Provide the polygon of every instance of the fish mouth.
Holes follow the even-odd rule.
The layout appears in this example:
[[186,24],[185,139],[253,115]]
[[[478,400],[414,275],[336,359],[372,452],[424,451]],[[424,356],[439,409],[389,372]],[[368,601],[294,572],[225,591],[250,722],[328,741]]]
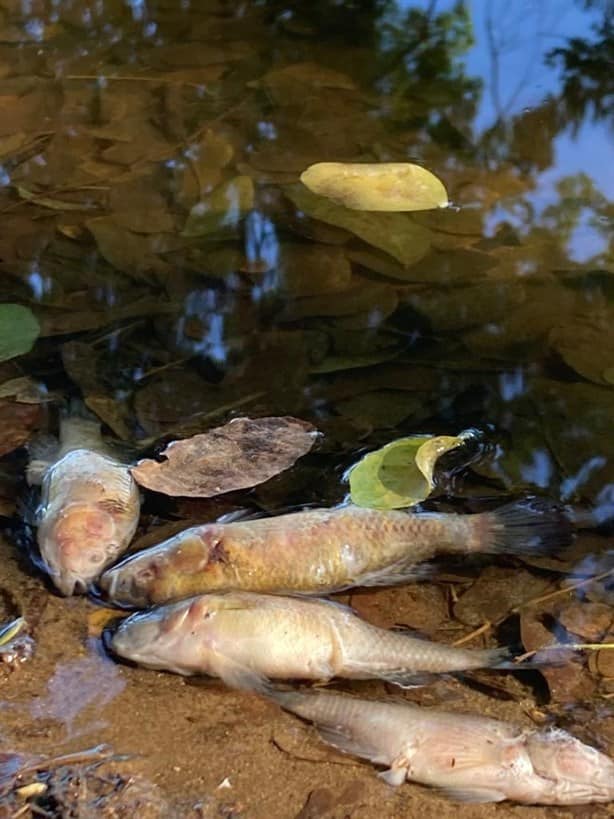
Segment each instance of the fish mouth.
[[117,568],[111,568],[103,573],[98,580],[98,585],[108,600],[116,605],[128,608],[139,607],[144,607],[148,605],[149,601],[145,593],[140,589],[133,576],[124,574]]
[[85,594],[88,590],[88,585],[83,578],[66,573],[54,576],[52,574],[52,579],[56,587],[62,595],[67,597],[75,595]]

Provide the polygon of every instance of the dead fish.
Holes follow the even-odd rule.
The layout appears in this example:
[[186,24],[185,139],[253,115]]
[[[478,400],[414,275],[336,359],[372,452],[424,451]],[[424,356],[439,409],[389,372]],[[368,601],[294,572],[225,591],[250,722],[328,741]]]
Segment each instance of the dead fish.
[[391,785],[397,786],[407,780],[442,789],[450,798],[470,802],[496,802],[506,800],[529,804],[565,805],[607,802],[614,799],[614,762],[607,756],[558,728],[542,731],[520,728],[508,723],[485,717],[430,709],[404,702],[377,702],[327,692],[309,693],[271,690],[267,693],[285,709],[316,724],[323,740],[344,752],[368,759],[375,764],[390,766],[379,775]]
[[121,463],[104,444],[98,422],[86,418],[70,415],[61,419],[59,442],[48,439],[33,443],[27,477],[30,483],[41,483],[41,501],[36,514],[37,538],[42,561],[53,582],[62,594],[69,595],[86,591],[89,584],[126,549],[136,530],[140,508],[140,494],[127,466]]
[[239,590],[282,593],[323,594],[356,586],[391,585],[424,576],[424,570],[416,565],[441,553],[471,554],[476,553],[542,554],[567,545],[570,537],[570,525],[551,504],[536,499],[506,506],[492,512],[469,515],[383,511],[349,505],[328,509],[315,509],[268,518],[227,523],[211,523],[190,528],[159,544],[129,557],[103,574],[99,584],[116,603],[140,607],[211,591]]
[[509,649],[474,650],[459,648],[418,638],[406,632],[386,630],[367,623],[350,608],[337,602],[237,592],[222,594],[207,594],[135,614],[122,621],[109,640],[110,648],[118,655],[149,668],[169,670],[183,675],[206,674],[219,677],[232,687],[243,687],[249,679],[304,679],[327,681],[335,677],[355,679],[381,679],[404,686],[423,685],[431,674],[489,667],[504,669],[520,667],[512,663]]

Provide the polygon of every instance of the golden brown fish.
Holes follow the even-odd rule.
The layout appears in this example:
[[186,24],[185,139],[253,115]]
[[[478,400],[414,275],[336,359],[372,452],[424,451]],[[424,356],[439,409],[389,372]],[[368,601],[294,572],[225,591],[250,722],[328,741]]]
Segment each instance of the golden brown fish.
[[389,767],[380,776],[391,785],[400,785],[405,779],[443,789],[450,798],[471,802],[495,802],[509,800],[527,804],[568,805],[614,801],[614,763],[610,758],[561,730],[534,731],[486,717],[428,709],[409,703],[371,701],[332,693],[271,692],[268,694],[284,708],[316,724],[323,739],[340,750]]
[[114,457],[103,443],[98,422],[81,417],[69,416],[62,419],[60,425],[60,439],[54,450],[47,447],[45,452],[35,452],[28,470],[29,483],[42,482],[41,501],[37,514],[37,540],[44,565],[56,587],[65,595],[84,592],[90,583],[127,548],[137,526],[140,508],[139,490],[128,469]]
[[289,679],[296,678],[327,681],[334,677],[357,679],[380,679],[406,686],[422,684],[424,675],[488,667],[519,669],[511,661],[508,649],[473,650],[455,647],[418,638],[406,632],[385,630],[367,623],[346,606],[326,600],[265,595],[246,592],[230,592],[222,594],[207,594],[137,613],[122,621],[110,639],[109,646],[116,654],[149,668],[169,670],[183,675],[204,674],[220,677],[230,686],[242,685],[242,679]]
[[381,511],[348,505],[330,509],[317,509],[268,518],[227,523],[211,523],[191,528],[153,547],[131,556],[103,574],[100,583],[110,598],[117,603],[141,607],[210,591],[241,590],[264,592],[318,594],[352,587],[400,583],[420,576],[421,570],[416,565],[441,553],[460,554],[484,553],[537,554],[567,545],[570,525],[548,504],[534,500],[506,506],[493,512],[469,515]]

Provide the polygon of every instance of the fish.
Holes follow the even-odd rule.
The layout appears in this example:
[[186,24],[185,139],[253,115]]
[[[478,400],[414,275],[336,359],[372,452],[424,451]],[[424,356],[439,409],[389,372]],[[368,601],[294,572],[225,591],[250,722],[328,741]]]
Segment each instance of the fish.
[[481,668],[519,669],[508,648],[478,650],[459,648],[417,637],[406,631],[394,631],[376,627],[363,620],[348,606],[328,600],[267,595],[248,592],[231,592],[202,595],[133,614],[122,621],[108,640],[113,653],[147,668],[170,671],[187,676],[201,674],[219,677],[231,687],[245,687],[243,680],[302,679],[326,682],[335,677],[354,679],[380,679],[405,687],[424,684],[434,674]]
[[140,492],[126,465],[119,461],[103,441],[99,422],[68,413],[60,419],[59,442],[48,436],[31,445],[27,479],[31,485],[41,484],[41,497],[34,522],[37,527],[37,541],[43,567],[60,593],[66,596],[85,592],[93,581],[126,550],[136,530],[140,512]]
[[389,785],[399,786],[406,780],[437,788],[451,799],[467,802],[497,802],[508,800],[525,804],[548,805],[571,805],[614,801],[614,763],[608,756],[558,728],[542,730],[527,729],[488,717],[427,708],[406,702],[380,702],[329,692],[310,693],[269,689],[266,694],[283,708],[316,725],[322,739],[339,750],[368,760],[387,769],[379,774]]
[[457,554],[494,553],[539,555],[568,545],[572,528],[560,509],[545,501],[530,499],[488,512],[469,515],[368,509],[350,505],[294,512],[267,518],[226,523],[216,522],[191,527],[150,548],[127,557],[102,575],[99,583],[106,596],[117,605],[140,608],[213,591],[246,591],[320,595],[355,587],[399,584],[430,575],[430,569],[418,565],[442,553]]

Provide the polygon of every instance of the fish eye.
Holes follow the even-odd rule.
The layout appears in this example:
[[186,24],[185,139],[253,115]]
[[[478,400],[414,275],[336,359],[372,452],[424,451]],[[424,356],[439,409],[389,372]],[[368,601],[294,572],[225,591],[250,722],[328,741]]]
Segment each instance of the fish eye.
[[152,568],[146,568],[139,571],[136,575],[136,580],[141,583],[147,583],[154,579],[155,573]]
[[104,552],[100,552],[96,551],[98,552],[93,552],[89,555],[88,559],[90,563],[97,565],[103,562],[105,558]]

